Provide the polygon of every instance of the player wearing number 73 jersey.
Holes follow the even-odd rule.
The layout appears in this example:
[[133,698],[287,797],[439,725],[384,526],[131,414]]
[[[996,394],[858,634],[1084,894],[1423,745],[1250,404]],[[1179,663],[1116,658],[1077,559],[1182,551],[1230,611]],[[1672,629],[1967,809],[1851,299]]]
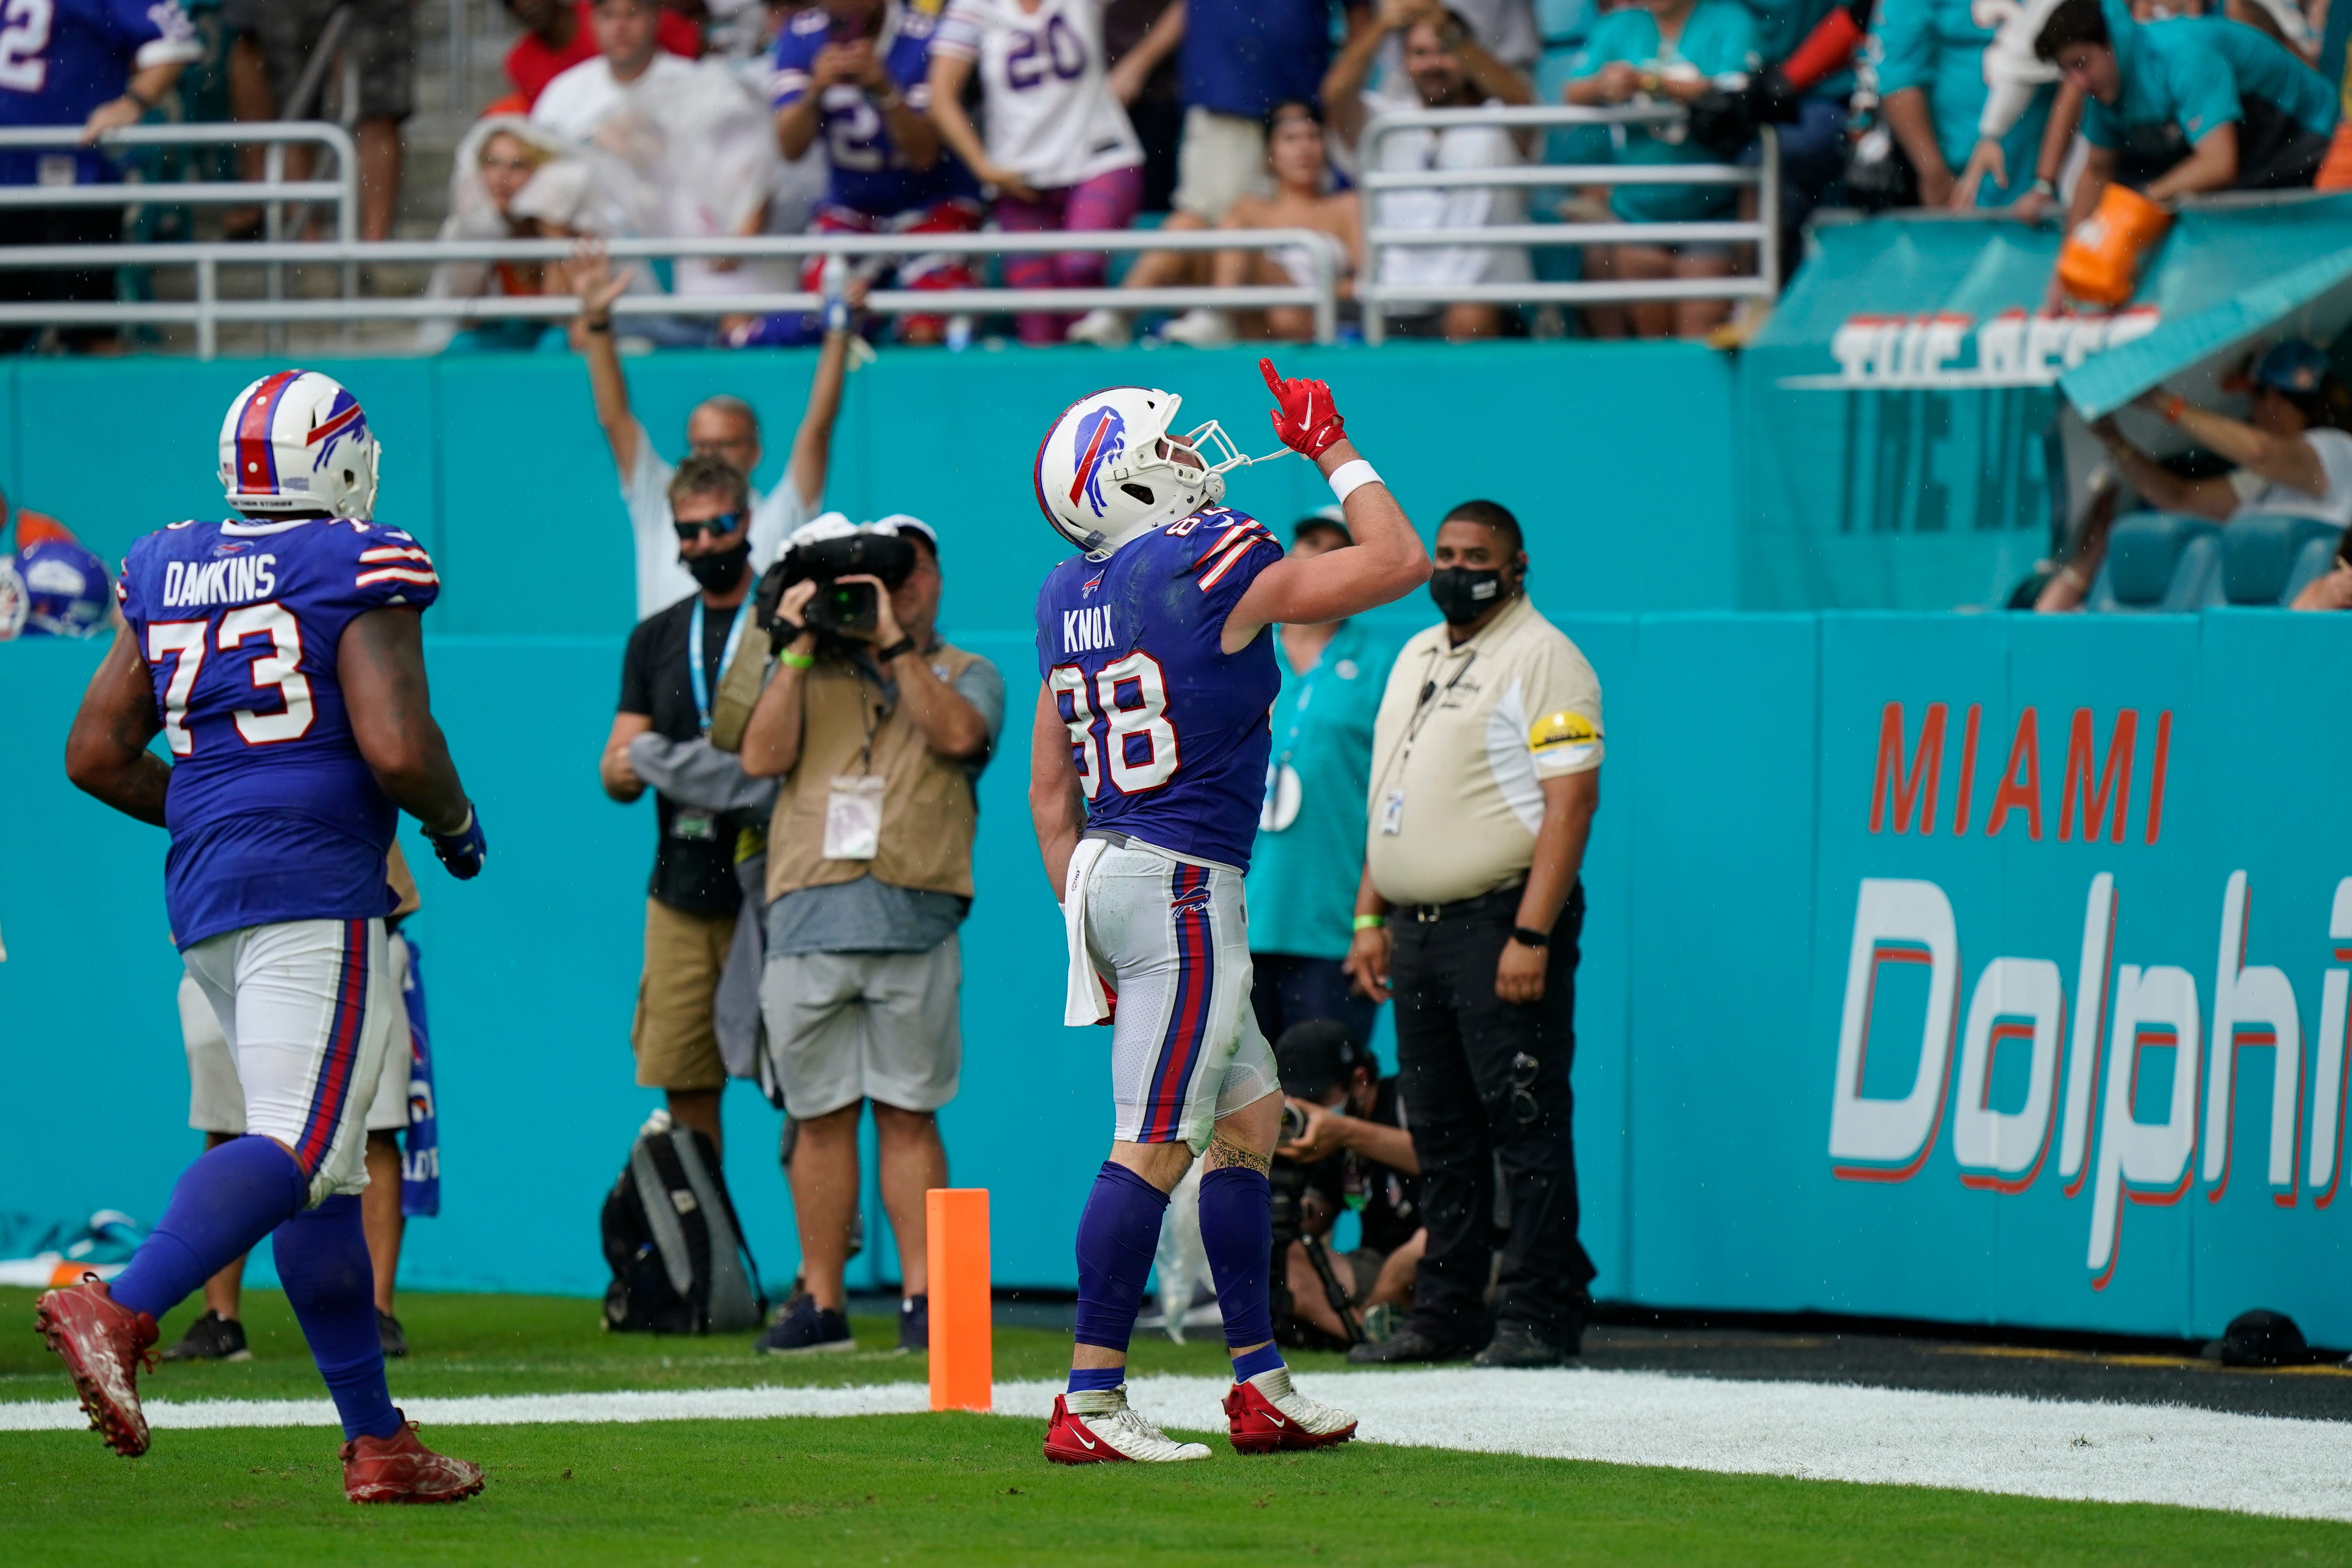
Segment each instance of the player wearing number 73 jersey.
[[1036,496],[1049,523],[1081,552],[1050,573],[1036,605],[1041,695],[1033,727],[1031,805],[1047,872],[1063,901],[1068,959],[1066,1023],[1093,1024],[1113,1012],[1114,1142],[1081,1215],[1074,1367],[1045,1437],[1045,1457],[1064,1463],[1206,1458],[1205,1446],[1173,1442],[1125,1402],[1125,1357],[1171,1190],[1205,1150],[1199,1211],[1234,1370],[1225,1405],[1232,1445],[1244,1454],[1323,1446],[1352,1436],[1355,1418],[1299,1394],[1271,1338],[1269,1159],[1279,1126],[1276,1063],[1248,1006],[1251,975],[1242,893],[1271,743],[1267,714],[1279,686],[1269,626],[1337,620],[1397,599],[1427,581],[1430,562],[1407,518],[1349,442],[1324,383],[1282,379],[1262,360],[1282,442],[1317,463],[1342,502],[1354,546],[1291,561],[1256,520],[1223,505],[1225,473],[1247,462],[1215,422],[1177,435],[1178,398],[1163,391],[1123,386],[1081,398],[1050,426],[1034,463]]
[[[327,376],[289,370],[258,380],[233,403],[220,436],[222,477],[237,520],[173,524],[134,543],[119,580],[125,626],[86,694],[68,744],[68,773],[79,786],[127,814],[170,829],[165,905],[184,961],[236,1055],[248,1131],[211,1150],[183,1174],[162,1221],[118,1278],[47,1292],[37,1309],[40,1331],[65,1362],[93,1426],[125,1457],[149,1446],[135,1373],[164,1313],[226,1263],[274,1231],[276,1268],[342,1420],[345,1492],[354,1501],[454,1501],[480,1490],[479,1468],[424,1448],[388,1396],[362,1215],[367,1094],[405,1016],[386,960],[387,855],[400,808],[418,816],[446,868],[463,879],[479,873],[486,843],[427,704],[418,621],[439,587],[430,558],[409,534],[373,523],[378,447],[357,400]],[[160,731],[170,763],[146,749]]]

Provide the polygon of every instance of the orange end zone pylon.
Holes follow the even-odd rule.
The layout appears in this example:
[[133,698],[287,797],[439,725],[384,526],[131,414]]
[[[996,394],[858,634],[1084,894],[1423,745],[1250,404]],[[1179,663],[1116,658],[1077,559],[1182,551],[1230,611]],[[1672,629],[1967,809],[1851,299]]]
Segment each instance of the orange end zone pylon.
[[929,1189],[926,1194],[926,1212],[929,1336],[929,1368],[931,1409],[990,1410],[992,1403],[992,1344],[988,1196],[987,1189]]

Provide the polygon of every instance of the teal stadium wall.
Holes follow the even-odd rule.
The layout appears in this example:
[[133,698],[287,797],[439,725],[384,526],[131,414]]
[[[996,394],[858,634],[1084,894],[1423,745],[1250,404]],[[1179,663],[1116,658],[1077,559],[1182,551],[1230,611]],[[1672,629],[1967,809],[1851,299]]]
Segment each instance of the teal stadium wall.
[[[414,925],[429,976],[442,1100],[446,1212],[412,1228],[404,1277],[415,1287],[596,1290],[595,1209],[653,1096],[633,1087],[626,1040],[653,836],[650,806],[615,806],[594,780],[634,597],[626,526],[580,364],[566,355],[321,363],[358,391],[386,448],[382,516],[426,540],[446,584],[426,624],[436,701],[493,838],[496,871],[462,890],[423,866],[427,907]],[[1036,516],[1028,470],[1040,428],[1071,399],[1119,380],[1175,381],[1193,418],[1220,417],[1246,452],[1273,447],[1254,354],[1066,353],[888,353],[851,379],[826,500],[859,518],[911,510],[943,531],[949,632],[1009,675],[1016,741],[984,780],[978,903],[966,931],[965,1089],[944,1120],[957,1181],[994,1188],[1000,1279],[1066,1285],[1077,1205],[1108,1131],[1099,1038],[1058,1026],[1059,931],[1027,826],[1018,723],[1034,698],[1028,622],[1036,585],[1060,549]],[[1351,426],[1425,527],[1452,501],[1485,494],[1528,520],[1543,602],[1556,612],[1729,605],[1734,574],[1730,376],[1723,358],[1677,344],[1478,350],[1401,345],[1375,354],[1286,350],[1284,370],[1339,378]],[[97,647],[25,642],[0,648],[0,823],[16,824],[20,853],[0,856],[0,1046],[33,1114],[0,1148],[0,1207],[60,1218],[108,1205],[152,1219],[192,1152],[160,885],[163,837],[81,798],[62,777],[61,742]],[[215,432],[230,397],[268,365],[144,360],[0,364],[0,485],[14,502],[57,514],[111,563],[138,534],[181,517],[217,514]],[[761,410],[772,446],[758,479],[772,485],[803,402],[812,355],[666,353],[628,362],[637,408],[656,440],[675,453],[690,405],[715,390],[744,395]],[[773,1156],[779,1121],[751,1088],[730,1095],[730,1177],[767,1273],[787,1278],[797,1253]],[[1289,460],[1234,476],[1233,501],[1282,524],[1329,498],[1307,464]]]
[[[2247,612],[2084,619],[1916,614],[1729,612],[1731,495],[1727,405],[1720,363],[1675,351],[1504,349],[1299,359],[1344,377],[1351,421],[1420,517],[1466,493],[1495,493],[1530,520],[1538,599],[1584,647],[1605,683],[1611,760],[1592,849],[1575,1080],[1585,1236],[1604,1296],[1663,1306],[1859,1313],[2204,1336],[2255,1304],[2293,1312],[2316,1343],[2352,1345],[2352,1217],[2338,1195],[2352,959],[2352,848],[2338,784],[2352,769],[2352,620]],[[554,360],[346,365],[392,445],[386,517],[425,531],[451,584],[428,645],[437,703],[494,838],[491,873],[461,889],[427,868],[417,931],[431,978],[445,1149],[445,1215],[411,1227],[411,1287],[596,1290],[595,1207],[652,1096],[632,1088],[626,1043],[651,813],[609,804],[593,781],[630,594],[623,527],[573,363]],[[95,647],[26,642],[0,649],[0,1030],[16,1115],[0,1151],[0,1206],[62,1216],[106,1204],[152,1216],[192,1152],[159,885],[163,836],[109,814],[64,783],[58,747]],[[1169,356],[1113,366],[1070,355],[892,357],[856,379],[833,500],[863,516],[903,506],[945,529],[951,630],[1008,669],[1016,713],[1030,698],[1025,605],[1055,547],[1029,515],[1024,467],[1039,420],[1097,381],[1181,368],[1196,406],[1248,437],[1262,400],[1245,356]],[[957,1182],[992,1188],[1000,1281],[1066,1286],[1075,1215],[1108,1132],[1100,1034],[1059,1026],[1059,924],[1028,837],[1017,747],[983,781],[978,905],[967,928],[965,1089],[942,1118]],[[63,516],[110,554],[151,523],[209,506],[210,420],[253,366],[16,366],[4,456],[10,495]],[[633,365],[651,428],[666,440],[700,389],[746,390],[781,428],[794,410],[805,361],[660,359]],[[743,1087],[730,1095],[730,1176],[768,1274],[788,1275],[795,1255],[766,1105]],[[1997,956],[2054,965],[2061,994],[2052,1050],[2036,1056],[2031,1015],[1978,989]],[[2121,1016],[2126,967],[2185,970],[2201,1011],[2170,1037]],[[2240,965],[2277,969],[2294,999],[2302,1048],[2283,1054],[2273,1019],[2215,1020]],[[1235,500],[1280,520],[1317,499],[1302,467],[1241,477]],[[1857,926],[1865,885],[1887,882],[1949,931]],[[2100,1064],[2080,1173],[2062,1169],[2075,1061]],[[2087,893],[2105,873],[2117,896],[2111,950],[2081,965]],[[2017,1169],[1990,1166],[1978,1139],[1991,1112],[2027,1131]],[[2242,935],[2229,929],[2225,893],[2239,871],[2252,898]],[[1858,1109],[1874,1141],[1833,1149],[1833,1127]],[[2233,1089],[2210,1076],[2217,1036],[2236,1068]],[[2119,1244],[2099,1252],[2099,1212],[2117,1218]],[[129,407],[135,437],[94,429]],[[1969,1060],[1987,1062],[1979,1093],[1959,1090]],[[2167,1092],[2189,1071],[2185,1118]]]

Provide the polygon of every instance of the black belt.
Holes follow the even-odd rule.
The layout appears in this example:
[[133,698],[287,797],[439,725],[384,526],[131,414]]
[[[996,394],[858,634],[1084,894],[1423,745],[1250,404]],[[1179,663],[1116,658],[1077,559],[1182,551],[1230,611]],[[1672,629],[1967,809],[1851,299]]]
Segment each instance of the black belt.
[[1507,907],[1515,911],[1525,886],[1523,879],[1507,886],[1467,899],[1439,904],[1407,904],[1395,906],[1394,918],[1399,921],[1410,920],[1418,923],[1432,924],[1492,911]]

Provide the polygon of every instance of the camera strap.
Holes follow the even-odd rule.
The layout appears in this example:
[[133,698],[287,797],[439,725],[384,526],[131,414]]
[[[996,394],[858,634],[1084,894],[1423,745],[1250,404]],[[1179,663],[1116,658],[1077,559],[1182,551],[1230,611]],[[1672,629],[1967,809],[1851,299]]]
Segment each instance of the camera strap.
[[[688,629],[688,665],[692,694],[701,731],[707,734],[711,727],[712,719],[709,680],[707,676],[705,661],[705,602],[698,594],[693,603]],[[749,618],[744,615],[746,602],[736,605],[721,658],[720,673],[732,664]]]

